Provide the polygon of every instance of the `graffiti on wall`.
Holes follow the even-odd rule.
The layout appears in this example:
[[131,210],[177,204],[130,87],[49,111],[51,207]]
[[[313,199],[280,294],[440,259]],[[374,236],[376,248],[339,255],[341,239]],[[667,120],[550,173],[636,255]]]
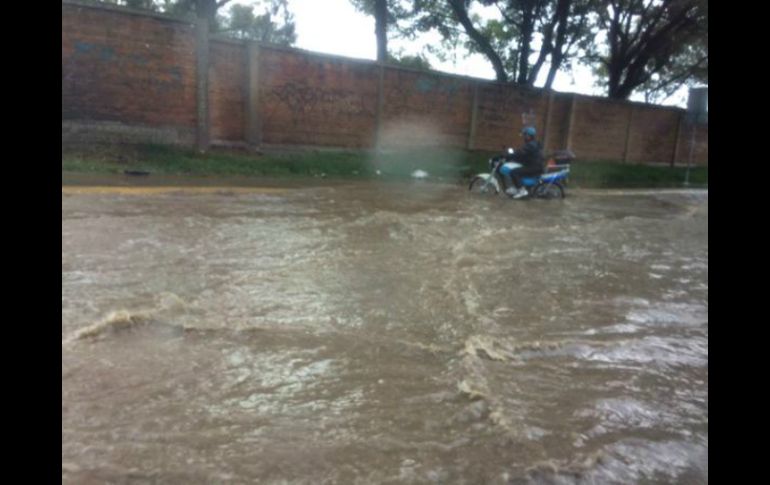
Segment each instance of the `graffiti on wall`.
[[314,87],[303,81],[298,82],[288,82],[270,89],[267,98],[268,106],[273,103],[288,109],[295,124],[305,117],[311,115],[325,117],[329,119],[335,116],[345,115],[350,116],[361,116],[374,118],[375,112],[376,99],[368,99],[363,95],[359,93],[321,87]]

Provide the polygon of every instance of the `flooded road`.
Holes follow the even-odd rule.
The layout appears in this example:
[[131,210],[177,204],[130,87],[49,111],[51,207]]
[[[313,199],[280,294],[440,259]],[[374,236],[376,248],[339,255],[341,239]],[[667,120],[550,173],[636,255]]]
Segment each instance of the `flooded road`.
[[704,191],[656,192],[570,191],[564,202],[471,198],[462,186],[416,183],[349,182],[324,186],[223,189],[62,189],[62,480],[67,483],[708,483],[708,193]]

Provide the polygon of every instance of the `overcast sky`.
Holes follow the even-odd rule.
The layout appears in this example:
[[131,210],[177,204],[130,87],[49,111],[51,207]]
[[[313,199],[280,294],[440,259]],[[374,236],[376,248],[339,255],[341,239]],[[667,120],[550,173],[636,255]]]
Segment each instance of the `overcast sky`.
[[[349,0],[289,0],[289,9],[294,15],[297,37],[296,47],[308,50],[357,58],[374,60],[376,56],[376,40],[374,32],[374,18],[357,12]],[[463,53],[459,53],[453,62],[443,62],[428,56],[433,69],[485,79],[495,79],[495,73],[487,59],[477,54],[466,58]],[[572,92],[593,95],[604,95],[604,90],[594,86],[594,81],[587,67],[578,66],[573,73],[558,72],[553,87],[558,92]],[[429,43],[437,44],[440,40],[438,34],[434,36],[425,36],[417,41],[411,42],[390,38],[388,47],[391,52],[414,55],[423,53],[422,49]],[[686,89],[669,99],[664,104],[686,107]],[[536,85],[542,87],[547,71],[547,65],[540,72],[541,78]],[[237,0],[233,3],[254,4],[248,0]],[[643,101],[643,96],[632,96],[632,100]]]

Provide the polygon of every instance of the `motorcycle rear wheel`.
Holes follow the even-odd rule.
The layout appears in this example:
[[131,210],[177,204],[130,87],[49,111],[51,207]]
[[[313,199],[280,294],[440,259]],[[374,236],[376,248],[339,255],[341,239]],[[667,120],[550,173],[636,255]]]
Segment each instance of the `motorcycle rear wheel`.
[[566,196],[563,187],[558,183],[552,183],[550,184],[544,184],[537,186],[534,192],[534,195],[539,198],[550,199],[562,199]]

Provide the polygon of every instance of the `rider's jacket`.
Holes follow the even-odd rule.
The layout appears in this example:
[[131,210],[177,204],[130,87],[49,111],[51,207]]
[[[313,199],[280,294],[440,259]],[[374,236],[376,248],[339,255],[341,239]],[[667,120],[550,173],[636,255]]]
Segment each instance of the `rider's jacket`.
[[506,160],[520,163],[526,172],[542,171],[544,162],[545,161],[541,144],[535,140],[531,140],[511,155],[506,156]]

